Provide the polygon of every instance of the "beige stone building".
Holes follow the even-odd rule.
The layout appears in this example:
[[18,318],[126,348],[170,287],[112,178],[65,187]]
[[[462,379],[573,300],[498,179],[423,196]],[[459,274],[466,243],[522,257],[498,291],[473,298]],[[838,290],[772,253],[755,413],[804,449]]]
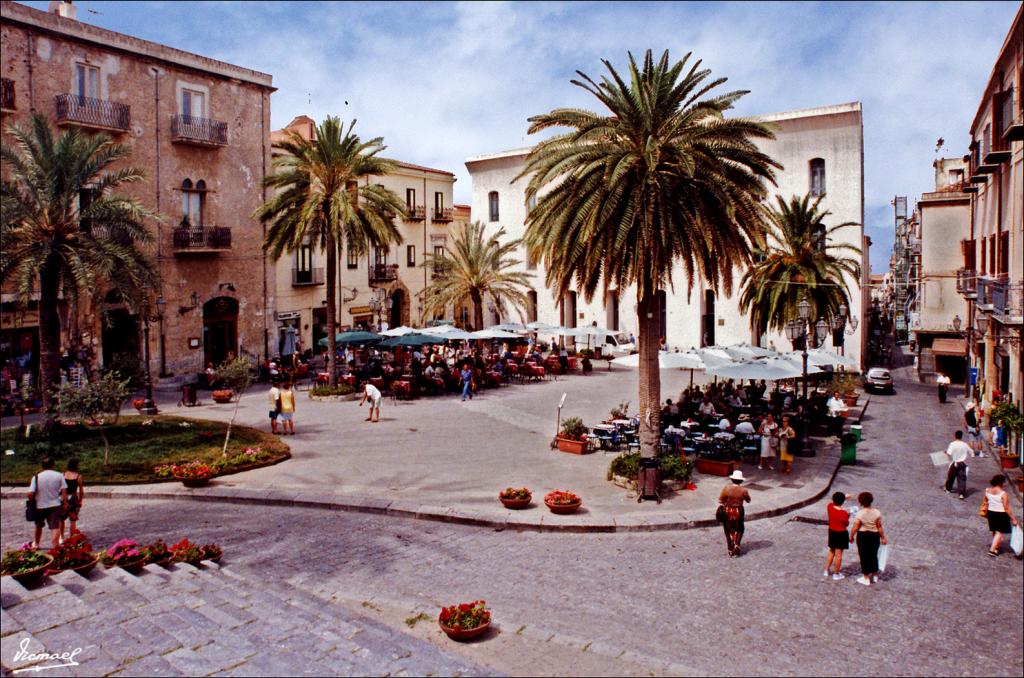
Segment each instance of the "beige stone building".
[[1024,273],[1024,108],[1021,95],[1024,84],[1024,25],[1021,8],[1018,12],[993,67],[970,129],[968,192],[972,195],[970,232],[963,244],[963,267],[959,273],[960,289],[970,305],[963,329],[970,340],[971,364],[979,370],[979,384],[988,396],[995,390],[1011,394],[1018,403],[1024,395],[1022,332],[1022,281]]
[[[339,263],[339,308],[337,321],[340,329],[356,327],[375,328],[383,324],[390,327],[422,325],[431,319],[423,317],[421,293],[434,277],[432,271],[422,266],[425,253],[436,253],[447,247],[453,229],[469,221],[469,207],[453,205],[454,174],[397,160],[397,171],[384,177],[371,177],[367,181],[385,186],[406,200],[406,214],[395,220],[404,242],[360,255],[345,250]],[[274,325],[276,344],[271,346],[271,355],[281,350],[288,325],[299,327],[300,350],[316,349],[320,339],[327,336],[325,258],[323,251],[316,247],[303,247],[277,261],[274,266],[277,295],[275,301],[277,313]],[[299,116],[283,129],[271,133],[272,142],[283,140],[288,129],[308,139],[314,138],[315,121],[307,116]]]
[[[274,278],[262,254],[262,226],[250,216],[265,198],[262,183],[270,164],[269,125],[272,76],[77,21],[72,3],[52,2],[49,14],[4,0],[1,5],[3,125],[27,123],[31,112],[41,112],[58,127],[106,133],[133,150],[128,163],[146,170],[146,181],[126,187],[124,192],[164,216],[162,222],[150,224],[156,237],[154,251],[163,283],[153,294],[153,314],[161,297],[163,314],[151,321],[150,366],[153,375],[192,377],[207,362],[220,362],[233,353],[261,357],[267,354],[273,319]],[[108,294],[97,317],[83,318],[78,327],[67,322],[65,344],[87,346],[99,366],[116,361],[120,354],[140,356],[144,320],[121,304],[116,290],[103,290]],[[7,292],[3,298],[2,332],[3,358],[37,341],[33,314],[17,308]]]

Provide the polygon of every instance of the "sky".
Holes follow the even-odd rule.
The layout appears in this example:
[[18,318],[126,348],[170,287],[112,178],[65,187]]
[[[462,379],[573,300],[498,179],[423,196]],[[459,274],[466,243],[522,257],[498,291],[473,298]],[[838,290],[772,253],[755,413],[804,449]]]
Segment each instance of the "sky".
[[[495,2],[439,3],[389,2],[82,2],[77,2],[78,20],[271,74],[278,89],[271,100],[273,130],[284,126],[299,114],[357,119],[356,132],[365,138],[383,136],[389,157],[455,172],[455,203],[471,202],[471,181],[464,164],[466,158],[530,145],[538,139],[527,135],[527,118],[559,107],[576,106],[596,110],[597,101],[569,82],[579,70],[592,76],[603,74],[602,58],[624,71],[628,53],[669,50],[673,60],[691,51],[717,77],[729,78],[724,88],[750,90],[736,105],[737,115],[752,115],[854,101],[863,103],[865,146],[865,232],[872,238],[872,271],[885,271],[893,239],[893,195],[907,195],[911,203],[934,187],[933,162],[939,137],[946,143],[937,153],[950,158],[966,154],[972,118],[1020,2],[585,3]],[[25,2],[46,11],[48,2]]]

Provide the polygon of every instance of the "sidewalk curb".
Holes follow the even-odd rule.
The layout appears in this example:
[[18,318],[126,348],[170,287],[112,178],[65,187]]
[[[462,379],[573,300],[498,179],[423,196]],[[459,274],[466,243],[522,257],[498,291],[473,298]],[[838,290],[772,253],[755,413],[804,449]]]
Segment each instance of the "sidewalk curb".
[[[90,486],[89,498],[191,501],[336,510],[473,526],[499,530],[574,533],[614,533],[684,530],[714,527],[719,524],[714,518],[695,520],[677,520],[670,517],[653,517],[647,520],[617,522],[613,517],[597,522],[547,522],[548,514],[537,511],[538,522],[524,521],[522,514],[510,511],[507,515],[494,517],[476,512],[432,505],[420,505],[407,500],[351,495],[342,495],[314,500],[315,493],[305,493],[290,489],[206,487],[189,490],[170,491],[149,486],[124,487],[110,486]],[[834,458],[834,465],[820,489],[811,488],[812,494],[788,504],[746,514],[747,521],[776,517],[815,503],[828,492],[840,468],[837,443],[830,441],[825,444],[820,453]],[[25,488],[3,487],[0,491],[0,500],[24,499]]]

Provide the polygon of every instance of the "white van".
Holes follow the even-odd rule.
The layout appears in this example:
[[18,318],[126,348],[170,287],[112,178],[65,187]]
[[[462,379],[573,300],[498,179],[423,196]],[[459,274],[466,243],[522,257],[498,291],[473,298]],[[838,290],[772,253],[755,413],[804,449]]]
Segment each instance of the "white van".
[[614,358],[629,355],[637,352],[637,348],[634,344],[630,343],[628,338],[624,333],[619,332],[606,335],[605,342],[600,346],[601,350],[602,356],[610,356]]

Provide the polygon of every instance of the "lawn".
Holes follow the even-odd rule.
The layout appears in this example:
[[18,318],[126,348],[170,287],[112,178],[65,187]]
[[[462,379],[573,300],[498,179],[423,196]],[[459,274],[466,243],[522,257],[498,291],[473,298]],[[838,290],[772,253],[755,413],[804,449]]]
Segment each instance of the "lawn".
[[[49,453],[57,460],[57,470],[63,470],[69,457],[77,457],[86,484],[155,482],[159,480],[154,473],[154,467],[165,464],[186,462],[198,459],[209,463],[221,458],[223,442],[226,429],[225,423],[170,416],[155,416],[150,418],[134,417],[125,418],[116,426],[106,427],[105,432],[110,445],[110,468],[103,466],[104,447],[98,426],[64,426],[53,440],[17,442],[14,429],[0,433],[0,485],[21,485],[29,483],[33,475],[39,471],[41,458]],[[259,447],[271,455],[269,462],[273,463],[290,457],[289,448],[279,437],[249,427],[234,426],[228,450],[229,457],[237,455],[249,447]],[[14,455],[6,454],[13,449]]]

